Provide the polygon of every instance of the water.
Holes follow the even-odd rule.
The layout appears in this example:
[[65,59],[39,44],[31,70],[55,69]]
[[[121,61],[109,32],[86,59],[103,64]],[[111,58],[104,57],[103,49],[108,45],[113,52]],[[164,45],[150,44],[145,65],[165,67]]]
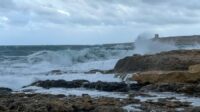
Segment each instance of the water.
[[[63,79],[69,81],[79,79],[85,79],[94,82],[99,80],[103,81],[107,81],[118,82],[122,80],[115,77],[114,74],[104,75],[99,73],[95,74],[85,74],[84,72],[95,69],[107,70],[112,69],[117,61],[122,58],[129,55],[133,54],[133,44],[126,44],[122,45],[120,44],[116,45],[82,46],[24,46],[0,46],[0,87],[7,87],[17,91],[21,90],[23,86],[29,85],[33,82],[40,80],[45,80],[49,79],[54,80]],[[48,74],[53,70],[60,70],[64,73],[62,75]]]

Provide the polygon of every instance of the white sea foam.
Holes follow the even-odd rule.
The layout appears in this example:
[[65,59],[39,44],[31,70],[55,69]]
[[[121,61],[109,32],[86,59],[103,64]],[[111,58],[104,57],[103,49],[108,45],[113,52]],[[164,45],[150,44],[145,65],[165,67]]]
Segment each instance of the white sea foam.
[[104,70],[108,70],[113,69],[118,60],[119,59],[111,59],[109,60],[99,61],[95,61],[91,62],[83,63],[76,64],[70,67],[66,67],[67,70],[78,71],[76,70],[81,71],[87,71],[95,69]]
[[127,105],[122,108],[126,110],[129,112],[141,112],[142,110],[138,108],[142,105],[138,104],[129,104],[131,105]]

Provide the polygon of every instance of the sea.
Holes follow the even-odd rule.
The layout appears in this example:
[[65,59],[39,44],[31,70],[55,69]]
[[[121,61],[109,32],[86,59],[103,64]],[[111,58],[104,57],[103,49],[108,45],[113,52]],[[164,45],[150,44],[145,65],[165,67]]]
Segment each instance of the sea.
[[[71,94],[80,95],[85,93],[96,96],[107,94],[104,92],[92,90],[86,90],[82,88],[76,89],[71,89],[69,90],[61,88],[44,89],[39,87],[29,87],[25,88],[23,87],[29,85],[32,83],[41,80],[57,80],[61,79],[69,81],[80,79],[84,79],[93,82],[99,81],[110,82],[119,82],[123,80],[115,76],[115,74],[107,74],[95,73],[91,74],[86,72],[97,69],[102,70],[108,70],[113,69],[117,61],[122,58],[133,54],[134,45],[131,42],[126,44],[116,44],[94,45],[64,45],[30,46],[0,46],[0,87],[10,88],[17,92],[22,92],[28,89],[32,89],[32,92],[46,93],[59,94],[64,94],[68,95]],[[51,71],[59,71],[63,73],[59,74],[56,74]]]
[[[80,88],[72,88],[68,89],[64,88],[50,88],[50,89],[33,86],[27,86],[32,83],[41,80],[58,80],[60,79],[68,81],[83,79],[93,82],[101,81],[108,82],[126,82],[126,80],[122,79],[114,74],[91,73],[87,73],[88,71],[93,70],[109,70],[113,69],[118,60],[123,58],[127,56],[131,56],[134,54],[146,54],[164,51],[181,49],[177,47],[171,47],[163,45],[155,44],[160,46],[151,48],[155,43],[151,44],[149,42],[145,44],[140,42],[140,43],[113,44],[97,45],[50,45],[36,46],[38,45],[30,46],[0,46],[0,87],[4,87],[12,89],[14,93],[27,93],[31,94],[33,93],[50,94],[59,95],[57,94],[70,95],[75,95],[80,96],[83,94],[87,94],[93,97],[101,97],[128,98],[129,94],[127,93],[113,92],[97,91],[99,90]],[[187,101],[191,102],[195,106],[200,106],[200,98],[190,97],[181,94],[171,93],[148,93],[155,97],[145,97],[141,96],[135,97],[143,101],[152,100],[156,100],[160,98],[172,97],[176,97],[179,101]],[[199,45],[197,46],[193,46],[182,48],[183,49],[200,49]],[[57,74],[51,71],[58,71],[61,73]],[[155,48],[159,48],[157,52]]]

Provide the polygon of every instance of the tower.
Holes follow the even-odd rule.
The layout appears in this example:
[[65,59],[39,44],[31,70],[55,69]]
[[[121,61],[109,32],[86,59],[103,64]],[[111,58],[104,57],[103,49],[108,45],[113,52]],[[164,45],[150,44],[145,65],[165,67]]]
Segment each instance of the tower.
[[159,38],[159,34],[155,34],[155,37],[153,38],[158,39]]

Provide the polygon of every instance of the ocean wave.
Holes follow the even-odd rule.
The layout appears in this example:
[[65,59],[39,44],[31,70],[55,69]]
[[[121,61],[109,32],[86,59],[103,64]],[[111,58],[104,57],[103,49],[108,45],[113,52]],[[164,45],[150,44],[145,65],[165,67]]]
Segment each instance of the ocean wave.
[[110,50],[103,48],[86,48],[82,50],[72,50],[70,49],[66,50],[52,51],[42,50],[44,51],[39,51],[27,56],[27,59],[28,63],[32,64],[36,64],[44,62],[47,62],[52,64],[61,65],[71,65],[79,63],[83,63],[87,62],[104,60],[113,59],[118,59],[128,55],[130,55],[133,53],[129,50]]

